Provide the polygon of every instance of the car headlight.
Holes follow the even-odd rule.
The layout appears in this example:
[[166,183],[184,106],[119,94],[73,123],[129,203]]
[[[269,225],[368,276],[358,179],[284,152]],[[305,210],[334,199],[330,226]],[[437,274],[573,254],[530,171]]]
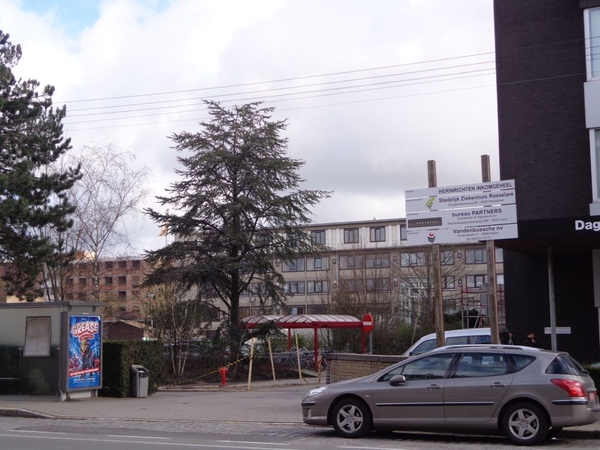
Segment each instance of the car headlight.
[[319,394],[323,392],[327,388],[326,386],[322,386],[311,390],[308,392],[307,397],[314,396]]

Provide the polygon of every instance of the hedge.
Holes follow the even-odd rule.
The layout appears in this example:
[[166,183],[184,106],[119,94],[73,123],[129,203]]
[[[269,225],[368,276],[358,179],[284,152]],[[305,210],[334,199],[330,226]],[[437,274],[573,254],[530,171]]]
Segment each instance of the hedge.
[[149,395],[157,391],[159,386],[165,383],[165,359],[163,355],[163,341],[118,340],[120,341],[103,341],[103,388],[99,391],[100,396],[115,397],[127,397],[131,395],[131,365],[140,365],[147,369],[149,373],[148,391]]

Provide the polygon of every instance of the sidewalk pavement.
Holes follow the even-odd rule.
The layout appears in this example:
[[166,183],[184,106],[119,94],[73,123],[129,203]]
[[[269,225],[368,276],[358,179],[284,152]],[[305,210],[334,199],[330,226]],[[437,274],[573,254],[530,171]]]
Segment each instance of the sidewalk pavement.
[[[315,386],[326,384],[324,379],[310,378],[292,380],[258,381],[250,384],[238,382],[222,386],[218,384],[199,383],[191,385],[169,386],[161,389],[155,394],[142,398],[121,398],[99,397],[62,401],[56,396],[0,396],[0,416],[70,419],[114,419],[148,421],[188,421],[221,422],[303,423],[300,402],[306,393]],[[566,428],[561,432],[561,437],[576,439],[600,439],[600,421],[590,425]]]

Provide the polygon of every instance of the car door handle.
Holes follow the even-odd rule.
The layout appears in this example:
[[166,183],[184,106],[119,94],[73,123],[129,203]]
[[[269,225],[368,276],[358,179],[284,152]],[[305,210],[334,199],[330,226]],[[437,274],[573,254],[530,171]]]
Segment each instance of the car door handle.
[[495,388],[502,388],[506,387],[506,384],[500,383],[495,383],[490,386],[490,387]]
[[431,385],[426,389],[433,390],[441,389],[441,386],[437,385]]

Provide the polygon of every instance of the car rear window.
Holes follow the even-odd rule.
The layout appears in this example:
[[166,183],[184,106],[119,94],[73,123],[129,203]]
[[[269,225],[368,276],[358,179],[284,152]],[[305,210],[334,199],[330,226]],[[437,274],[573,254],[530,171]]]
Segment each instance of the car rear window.
[[555,374],[576,375],[580,375],[584,369],[578,362],[568,355],[557,355],[549,365],[545,372],[548,374]]

